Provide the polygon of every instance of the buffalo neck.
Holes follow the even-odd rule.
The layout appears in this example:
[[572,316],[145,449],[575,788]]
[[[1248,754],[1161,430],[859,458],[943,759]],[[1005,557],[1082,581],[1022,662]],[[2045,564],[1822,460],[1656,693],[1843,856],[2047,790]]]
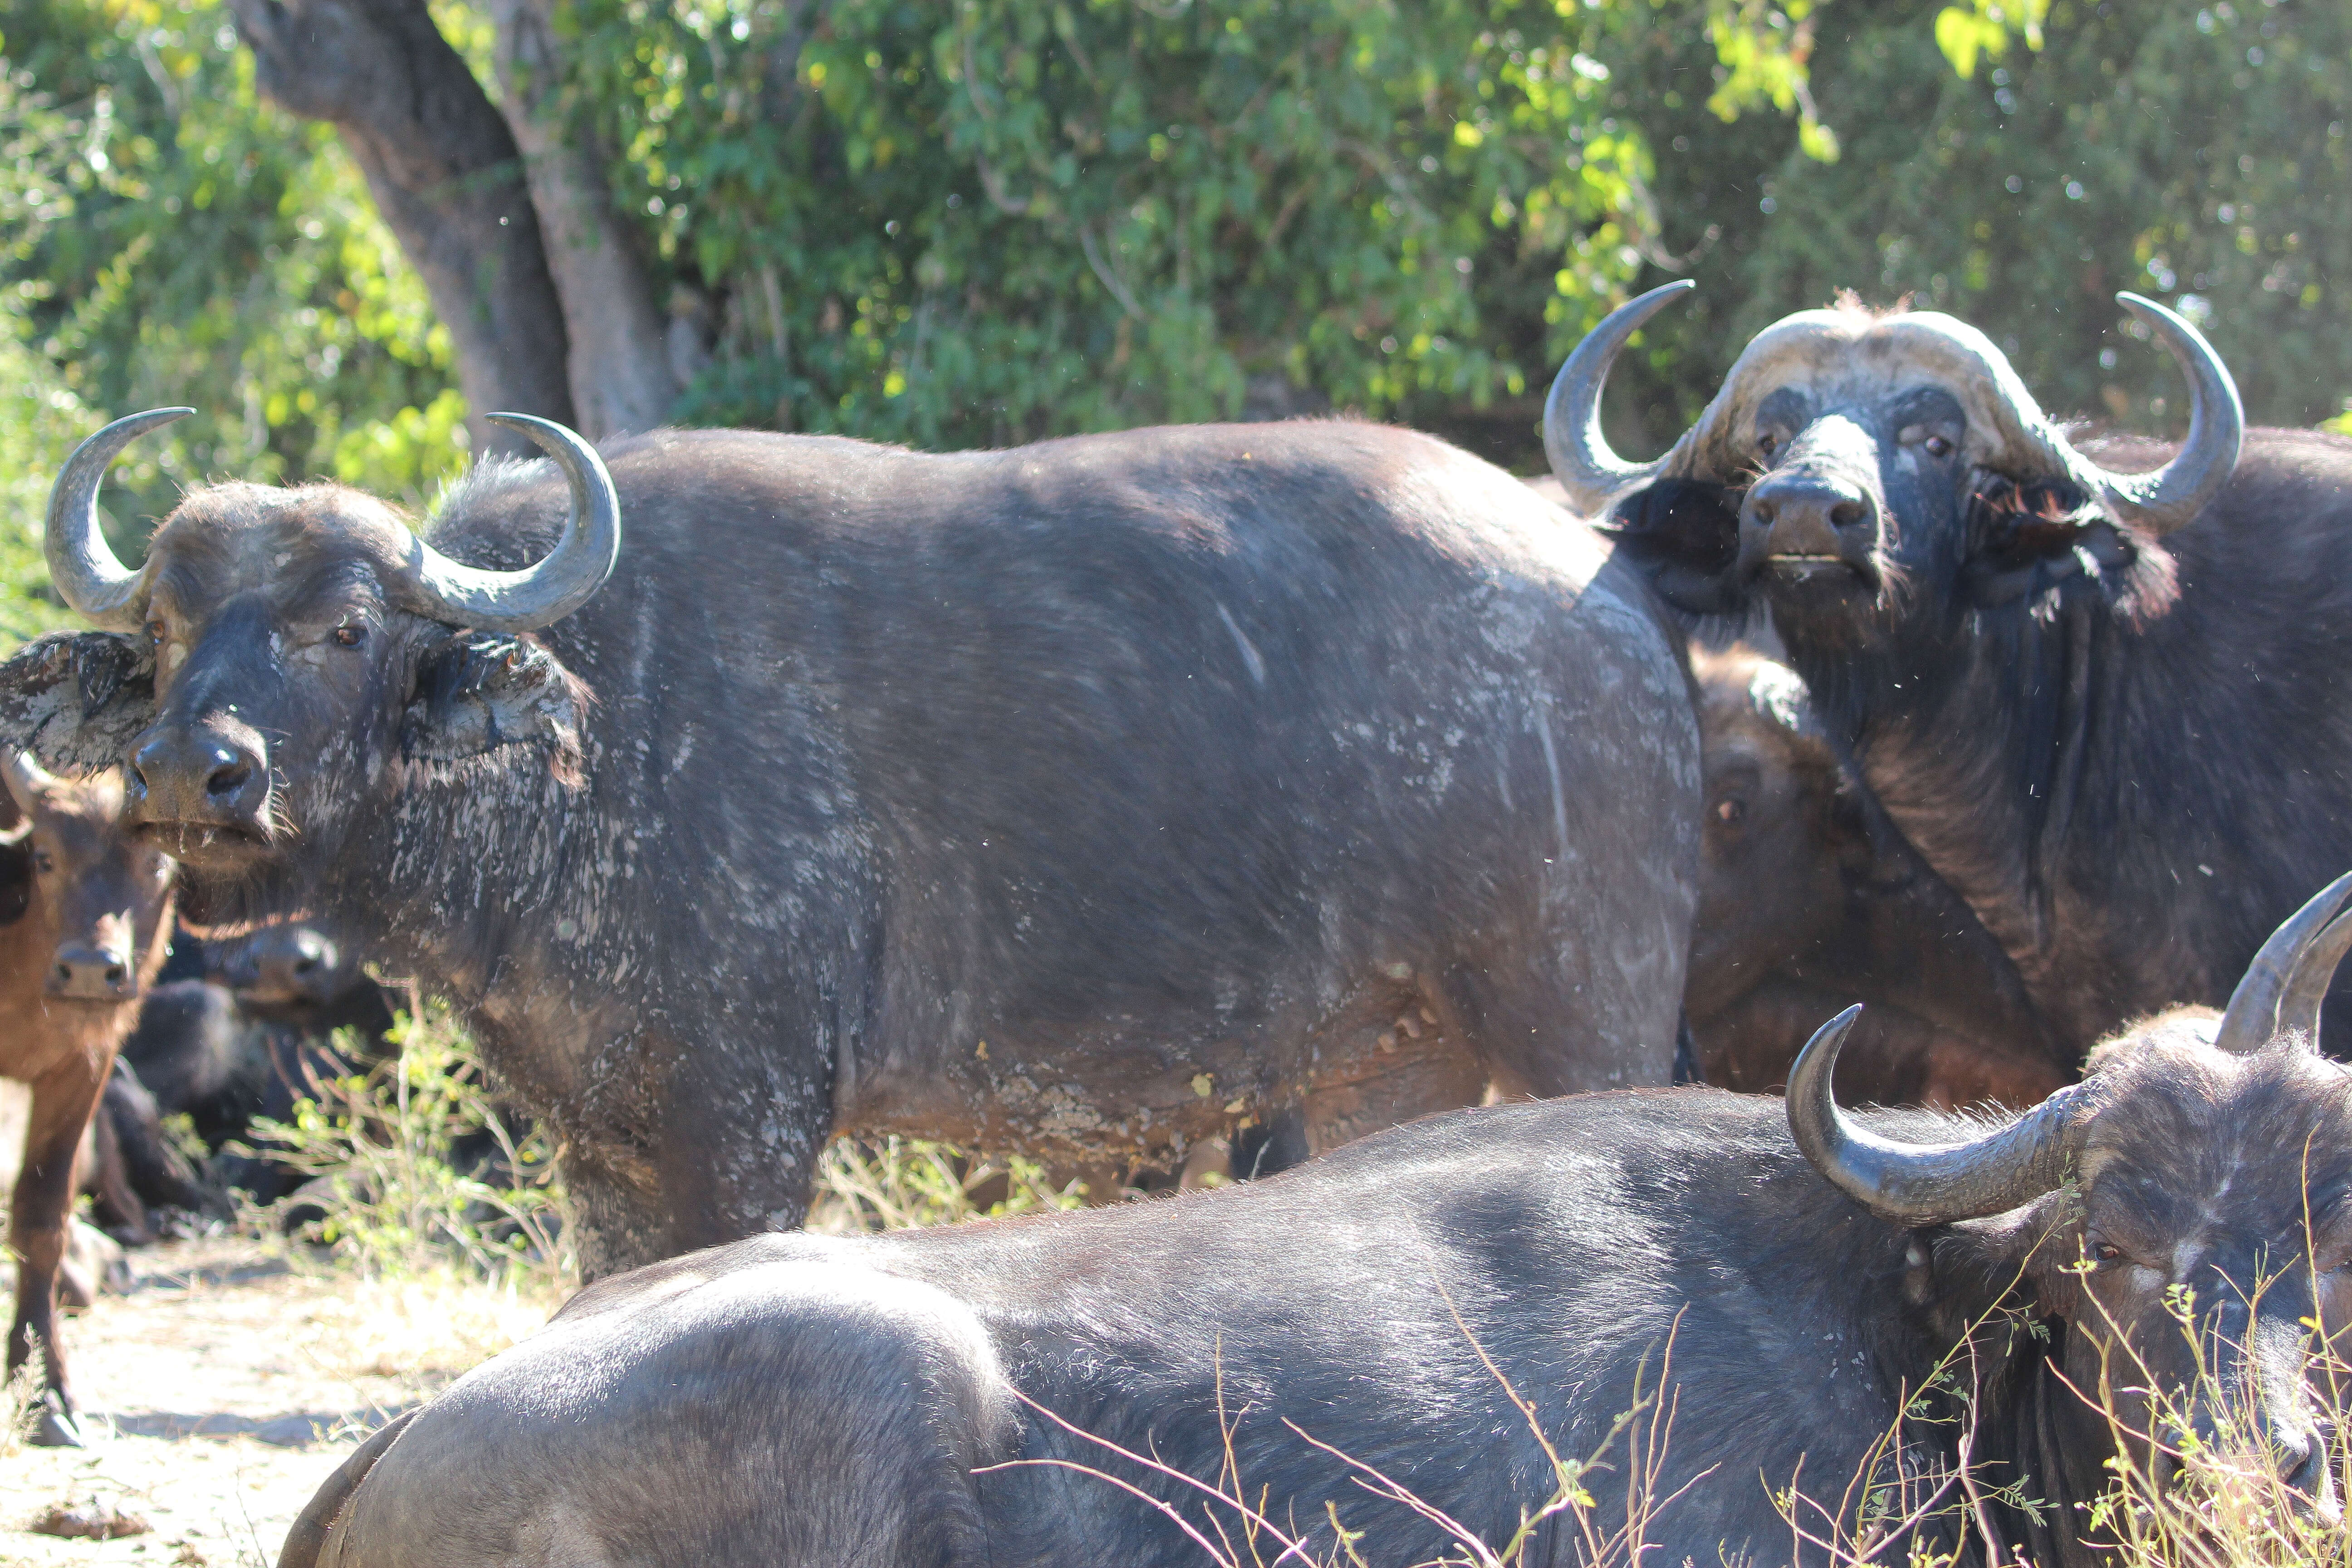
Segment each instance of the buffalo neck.
[[2282,875],[2260,833],[2238,830],[2263,807],[2199,752],[2231,730],[2231,675],[2197,647],[2198,605],[2188,601],[2149,623],[2135,622],[2079,578],[2036,598],[1954,611],[1938,626],[1907,616],[1878,648],[1827,649],[1784,626],[1791,656],[1889,819],[1965,901],[2016,967],[2038,1012],[2063,1045],[2078,1053],[2123,1019],[2180,1001],[2221,1002],[2273,914],[2254,894]]

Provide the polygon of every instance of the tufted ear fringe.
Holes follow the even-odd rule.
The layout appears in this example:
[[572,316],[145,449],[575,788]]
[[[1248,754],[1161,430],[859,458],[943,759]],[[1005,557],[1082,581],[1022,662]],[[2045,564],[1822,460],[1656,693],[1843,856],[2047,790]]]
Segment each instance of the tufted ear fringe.
[[1982,473],[1971,487],[1969,517],[1971,546],[1962,576],[1975,604],[1988,607],[2024,598],[2038,599],[2045,591],[2079,575],[2099,584],[2126,619],[2137,625],[2165,613],[2179,597],[2174,557],[2151,535],[2116,521],[2102,504],[2068,479],[2039,479],[2021,483],[2004,475]]

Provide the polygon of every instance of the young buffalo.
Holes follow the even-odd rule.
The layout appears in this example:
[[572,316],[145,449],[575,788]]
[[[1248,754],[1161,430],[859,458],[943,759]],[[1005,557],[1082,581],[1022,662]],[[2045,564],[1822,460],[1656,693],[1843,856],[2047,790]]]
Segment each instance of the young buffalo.
[[2352,932],[2347,876],[2273,935],[2221,1017],[2203,1008],[2159,1016],[2107,1047],[2084,1081],[2002,1124],[1928,1111],[1843,1113],[1829,1084],[1852,1011],[1821,1030],[1794,1069],[1786,1103],[1706,1089],[1630,1091],[1453,1112],[1374,1136],[1264,1182],[1118,1209],[854,1240],[764,1236],[609,1280],[585,1290],[545,1330],[363,1447],[323,1488],[289,1537],[284,1568],[451,1568],[511,1563],[1200,1565],[1203,1539],[1237,1538],[1236,1494],[1303,1541],[1306,1560],[1391,1564],[1457,1560],[1458,1536],[1507,1539],[1559,1484],[1555,1455],[1607,1457],[1578,1477],[1592,1505],[1542,1520],[1524,1562],[1585,1562],[1621,1528],[1657,1563],[1830,1560],[1793,1535],[1775,1494],[1795,1487],[1830,1511],[1799,1519],[1818,1538],[1891,1497],[1921,1507],[1874,1560],[2096,1561],[2093,1500],[2106,1488],[2116,1428],[2084,1398],[2105,1392],[2131,1462],[2161,1474],[2183,1428],[2251,1447],[2280,1487],[2332,1508],[2323,1435],[2308,1397],[2314,1340],[2352,1323],[2352,1079],[2312,1047],[2322,994]]
[[1822,1017],[1858,1001],[1870,1005],[1841,1059],[1837,1088],[1843,1103],[1923,1104],[1948,1110],[1990,1100],[2022,1110],[2074,1080],[2077,1064],[2042,1032],[2013,967],[1960,899],[1923,862],[1834,752],[1795,673],[1744,644],[1721,651],[1693,647],[1693,668],[1699,695],[1704,799],[1701,893],[1685,1002],[1704,1082],[1749,1092],[1780,1089],[1803,1041]]
[[0,929],[0,1075],[29,1085],[33,1097],[25,1154],[12,1194],[8,1244],[18,1261],[15,1313],[5,1362],[12,1373],[39,1349],[46,1397],[34,1440],[52,1446],[80,1443],[65,1359],[56,1331],[58,1277],[68,1237],[78,1152],[121,1041],[135,1021],[141,993],[163,963],[171,926],[173,863],[158,850],[127,837],[119,824],[123,798],[118,775],[108,773],[82,784],[54,779],[23,754],[0,762],[12,816],[6,856],[24,900],[22,915]]

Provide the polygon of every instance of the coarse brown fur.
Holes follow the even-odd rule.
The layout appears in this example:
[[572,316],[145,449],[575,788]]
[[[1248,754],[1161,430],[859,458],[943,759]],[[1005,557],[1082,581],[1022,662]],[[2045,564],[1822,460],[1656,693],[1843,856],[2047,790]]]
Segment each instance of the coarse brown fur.
[[[12,775],[4,801],[24,835],[5,851],[28,882],[26,912],[0,930],[0,1075],[29,1085],[33,1098],[25,1154],[11,1200],[9,1244],[18,1261],[15,1314],[7,1346],[6,1365],[12,1373],[39,1350],[47,1403],[37,1436],[49,1442],[75,1440],[74,1403],[57,1324],[57,1286],[75,1194],[77,1155],[122,1040],[136,1021],[140,996],[163,963],[172,927],[172,863],[157,850],[129,838],[120,821],[121,792],[118,777],[106,774],[84,784],[56,781],[25,791]],[[98,1000],[57,994],[61,951],[77,943],[94,944],[126,957],[132,984],[128,994]]]

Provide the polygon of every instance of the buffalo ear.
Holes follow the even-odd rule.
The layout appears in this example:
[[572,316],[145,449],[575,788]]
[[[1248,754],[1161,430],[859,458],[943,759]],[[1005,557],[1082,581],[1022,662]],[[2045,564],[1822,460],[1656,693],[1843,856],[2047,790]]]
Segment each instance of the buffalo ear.
[[583,727],[593,699],[588,688],[535,640],[508,634],[466,631],[453,635],[425,653],[401,724],[403,757],[412,761],[453,762],[482,755],[508,746],[535,744],[549,746],[551,772],[567,785],[579,783]]
[[121,765],[137,736],[152,723],[155,715],[154,668],[152,647],[143,637],[107,633],[55,633],[32,641],[0,666],[0,746],[28,751],[49,771],[79,775]]
[[1739,528],[1738,502],[1727,487],[1687,479],[1663,478],[1619,500],[1599,529],[1618,542],[1620,553],[1646,575],[1662,599],[1675,609],[1696,615],[1727,614],[1740,607],[1741,598],[1736,579]]
[[2072,1268],[2079,1251],[2078,1215],[2072,1191],[2063,1190],[2010,1213],[1939,1226],[1922,1237],[1930,1237],[1937,1310],[1958,1325],[1980,1318],[2003,1304],[2022,1309],[2033,1317],[2065,1316],[2074,1309],[2080,1285]]

